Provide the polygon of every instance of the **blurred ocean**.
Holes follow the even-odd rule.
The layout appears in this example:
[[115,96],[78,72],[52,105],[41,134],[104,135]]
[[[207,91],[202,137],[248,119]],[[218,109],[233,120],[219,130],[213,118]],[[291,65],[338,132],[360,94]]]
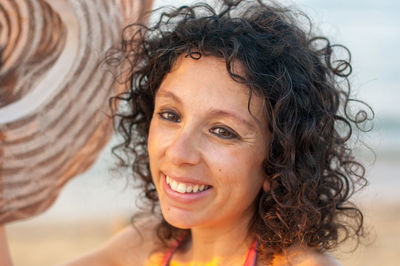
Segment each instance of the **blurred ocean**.
[[[377,157],[375,163],[370,152],[364,151],[361,156],[365,157],[370,185],[356,197],[367,204],[375,201],[400,203],[400,197],[398,191],[400,183],[400,91],[398,87],[400,83],[400,76],[398,70],[400,59],[398,48],[400,41],[400,20],[396,12],[400,9],[400,1],[357,0],[349,1],[342,0],[334,1],[300,0],[294,3],[307,13],[312,19],[318,30],[334,40],[347,46],[352,51],[352,62],[354,73],[352,80],[352,87],[354,95],[364,100],[372,106],[376,114],[374,131],[362,139],[376,152]],[[129,216],[136,211],[135,202],[139,193],[130,187],[126,187],[126,178],[119,177],[108,170],[113,164],[110,149],[111,143],[103,152],[101,156],[89,171],[71,180],[65,187],[56,202],[49,210],[35,218],[29,220],[30,223],[53,220],[81,220],[87,218],[105,218],[115,216]],[[169,4],[177,5],[190,3],[195,1],[172,0],[166,1],[157,0],[154,7]],[[286,3],[292,3],[295,1],[282,1]]]

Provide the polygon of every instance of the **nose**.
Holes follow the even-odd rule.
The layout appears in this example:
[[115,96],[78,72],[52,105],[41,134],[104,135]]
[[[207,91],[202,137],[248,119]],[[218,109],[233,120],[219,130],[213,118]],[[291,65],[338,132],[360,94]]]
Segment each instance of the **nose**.
[[186,164],[191,165],[195,165],[199,163],[201,158],[200,149],[200,140],[196,133],[189,132],[184,130],[180,130],[182,131],[177,132],[173,139],[166,149],[165,153],[170,162],[178,166]]

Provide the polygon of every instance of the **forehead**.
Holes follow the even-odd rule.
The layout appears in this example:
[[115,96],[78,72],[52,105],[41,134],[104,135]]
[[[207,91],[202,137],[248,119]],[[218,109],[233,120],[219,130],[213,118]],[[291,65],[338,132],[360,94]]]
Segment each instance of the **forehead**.
[[[157,93],[157,96],[164,96],[170,92],[190,102],[200,107],[199,105],[213,106],[223,108],[235,109],[241,113],[250,115],[248,107],[251,94],[250,108],[251,114],[260,121],[265,120],[265,112],[263,112],[264,103],[264,99],[253,92],[252,96],[249,88],[244,84],[242,84],[232,79],[227,70],[224,59],[208,56],[203,56],[197,60],[184,56],[180,56],[172,68],[171,72],[166,75]],[[240,63],[235,63],[232,67],[232,72],[236,74],[243,75],[242,67]]]

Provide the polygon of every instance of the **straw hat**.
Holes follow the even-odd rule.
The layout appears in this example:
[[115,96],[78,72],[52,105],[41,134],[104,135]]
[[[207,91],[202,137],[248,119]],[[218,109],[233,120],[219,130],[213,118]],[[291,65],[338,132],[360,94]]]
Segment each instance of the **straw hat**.
[[94,161],[112,134],[112,124],[108,117],[108,99],[112,93],[112,76],[103,69],[98,67],[99,61],[107,49],[119,42],[122,28],[134,18],[141,20],[143,11],[151,5],[151,1],[139,0],[117,0],[113,1],[93,0],[1,0],[0,5],[0,224],[33,216],[47,209],[56,198],[62,187],[70,178],[86,170]]

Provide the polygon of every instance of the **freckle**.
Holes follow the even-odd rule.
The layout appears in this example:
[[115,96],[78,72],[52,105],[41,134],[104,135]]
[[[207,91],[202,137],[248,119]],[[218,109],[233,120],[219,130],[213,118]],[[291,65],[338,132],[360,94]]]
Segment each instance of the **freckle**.
[[221,172],[221,169],[218,169],[219,172]]

